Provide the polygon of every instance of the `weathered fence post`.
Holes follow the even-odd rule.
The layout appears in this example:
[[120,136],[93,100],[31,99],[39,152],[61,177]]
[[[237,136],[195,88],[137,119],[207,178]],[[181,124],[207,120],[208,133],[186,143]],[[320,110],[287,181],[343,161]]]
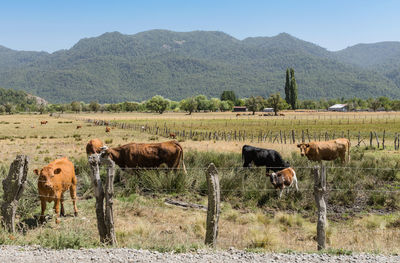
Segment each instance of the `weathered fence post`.
[[212,162],[207,169],[206,178],[207,176],[208,194],[208,203],[207,216],[206,227],[205,244],[214,248],[216,248],[217,239],[218,233],[218,225],[220,209],[220,188],[219,183],[218,172],[214,164]]
[[318,211],[317,234],[317,239],[318,247],[317,245],[318,250],[325,249],[326,237],[326,220],[327,222],[325,197],[326,189],[326,170],[324,165],[322,165],[321,168],[318,166],[314,167],[313,171],[314,177],[314,195],[317,206]]
[[107,177],[105,187],[105,199],[106,203],[105,220],[105,224],[107,231],[108,239],[110,240],[106,241],[111,245],[117,245],[117,243],[114,226],[113,211],[113,201],[114,189],[113,185],[115,176],[115,162],[108,158],[106,159],[102,159],[101,162],[103,162],[108,168],[107,173]]
[[[100,176],[100,166],[101,162],[105,162],[108,164],[110,162],[114,163],[110,160],[106,161],[100,159],[100,154],[92,154],[89,158],[89,163],[91,167],[92,173],[91,175],[93,184],[96,201],[96,210],[97,224],[100,237],[100,242],[106,244],[112,245],[116,245],[116,241],[113,223],[112,206],[114,171],[114,164],[111,165],[108,170],[108,174],[106,184],[106,193],[103,188],[102,183]],[[106,210],[104,213],[104,199],[106,196]]]
[[27,177],[29,158],[24,155],[17,155],[16,159],[11,163],[10,168],[8,175],[2,182],[4,194],[3,195],[3,203],[1,207],[1,213],[3,220],[3,226],[10,232],[15,233],[15,214],[18,206],[18,202],[22,195],[24,190]]

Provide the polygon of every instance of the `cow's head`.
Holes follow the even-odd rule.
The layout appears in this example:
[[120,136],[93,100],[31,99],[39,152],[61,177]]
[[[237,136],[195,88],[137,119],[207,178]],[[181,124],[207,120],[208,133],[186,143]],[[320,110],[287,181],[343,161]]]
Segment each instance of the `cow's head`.
[[269,178],[270,176],[270,181],[272,185],[276,188],[282,188],[284,183],[283,176],[281,174],[277,174],[274,172],[270,174],[267,172],[266,174]]
[[43,186],[46,188],[51,189],[53,189],[54,183],[54,179],[53,181],[54,176],[61,173],[61,168],[57,168],[55,169],[51,167],[45,167],[40,170],[38,169],[34,169],[34,173],[39,176],[38,182]]
[[297,144],[297,147],[300,148],[301,156],[306,156],[308,154],[310,147],[311,146],[307,143],[308,144],[304,143],[300,143],[302,144]]

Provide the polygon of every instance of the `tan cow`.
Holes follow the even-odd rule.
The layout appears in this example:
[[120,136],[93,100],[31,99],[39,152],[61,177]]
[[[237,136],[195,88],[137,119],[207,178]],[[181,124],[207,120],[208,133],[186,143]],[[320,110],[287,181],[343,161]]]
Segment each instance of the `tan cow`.
[[271,183],[275,188],[280,190],[279,197],[280,199],[281,197],[284,189],[287,188],[287,193],[289,192],[289,188],[295,185],[296,191],[298,191],[298,187],[296,174],[293,168],[289,167],[280,171],[269,174],[267,171],[266,175],[271,178],[270,179]]
[[306,156],[309,160],[321,162],[319,161],[325,160],[329,161],[337,159],[339,157],[343,164],[346,160],[346,151],[348,155],[347,162],[350,162],[350,141],[345,138],[338,138],[338,139],[327,141],[319,142],[301,143],[296,146],[300,148],[301,156]]
[[86,147],[86,151],[87,155],[90,155],[96,153],[100,153],[101,151],[101,147],[103,147],[104,146],[102,141],[100,139],[94,138],[96,139],[91,139],[88,143]]
[[[63,205],[65,191],[70,190],[70,195],[73,202],[74,211],[74,215],[77,216],[78,212],[76,204],[76,190],[77,180],[75,174],[73,163],[65,157],[63,158],[57,159],[41,169],[42,170],[35,169],[34,173],[39,176],[38,183],[38,190],[41,203],[41,210],[40,221],[43,222],[47,202],[51,202],[54,201],[54,208],[56,215],[56,223],[60,222],[58,215],[65,216],[64,203]],[[60,202],[61,204],[61,211],[60,208]]]
[[185,173],[187,173],[183,156],[183,150],[180,144],[176,141],[166,141],[168,142],[154,143],[131,143],[117,147],[109,148],[106,146],[103,147],[105,156],[109,156],[119,167],[124,168],[158,168],[160,165],[165,164],[171,169],[176,170],[181,164]]
[[42,126],[43,125],[44,125],[48,123],[48,121],[42,121],[40,122]]
[[109,133],[111,130],[111,128],[107,126],[105,130],[106,133]]

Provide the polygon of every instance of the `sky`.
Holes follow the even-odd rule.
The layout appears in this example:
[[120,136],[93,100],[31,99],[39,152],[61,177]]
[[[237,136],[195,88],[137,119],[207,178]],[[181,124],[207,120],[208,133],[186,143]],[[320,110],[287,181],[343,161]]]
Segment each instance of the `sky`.
[[0,45],[17,50],[25,50],[53,52],[62,49],[69,49],[82,38],[98,36],[106,32],[116,31],[129,35],[153,29],[165,29],[182,32],[199,30],[222,31],[240,40],[248,37],[265,36],[275,36],[283,31],[303,40],[311,42],[332,51],[340,50],[359,43],[372,43],[384,41],[400,41],[400,1],[396,0],[266,0],[144,0],[112,0],[108,1],[98,0],[4,0],[0,6]]

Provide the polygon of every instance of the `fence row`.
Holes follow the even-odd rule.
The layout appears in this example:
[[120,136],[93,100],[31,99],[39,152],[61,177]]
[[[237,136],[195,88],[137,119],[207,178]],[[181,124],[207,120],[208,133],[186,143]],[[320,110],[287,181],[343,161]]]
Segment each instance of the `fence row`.
[[[97,225],[101,242],[110,245],[117,245],[117,241],[114,228],[113,200],[114,190],[115,164],[111,159],[102,159],[100,155],[94,154],[89,157],[89,162],[91,169],[91,176],[96,202],[96,209]],[[18,156],[11,165],[8,176],[3,181],[3,186],[4,192],[1,210],[3,221],[3,225],[11,232],[15,232],[15,214],[19,200],[22,196],[27,180],[27,176],[29,160],[27,156]],[[215,165],[211,163],[205,171],[206,176],[208,200],[206,225],[205,244],[215,248],[217,244],[221,194],[224,191],[220,189],[219,178],[219,173]],[[327,215],[332,214],[343,214],[327,212],[328,208],[325,201],[327,192],[338,190],[349,190],[347,189],[336,189],[327,187],[326,172],[326,167],[322,165],[321,167],[317,166],[312,168],[311,173],[314,179],[314,187],[301,189],[301,191],[308,191],[313,193],[317,209],[317,246],[318,250],[326,248],[326,235]],[[105,164],[107,171],[107,175],[103,184],[100,175],[100,166]],[[272,190],[276,189],[260,189],[260,191]],[[398,192],[398,190],[394,190],[393,192]]]
[[345,131],[317,132],[311,132],[307,129],[298,132],[293,129],[289,131],[285,130],[276,130],[260,131],[256,133],[248,132],[244,130],[218,131],[200,131],[181,129],[183,130],[173,129],[166,126],[162,127],[156,125],[138,124],[123,123],[103,120],[83,118],[77,118],[75,119],[88,122],[95,125],[116,127],[116,128],[133,130],[157,136],[179,138],[184,140],[221,141],[246,141],[262,143],[265,142],[281,144],[289,144],[302,143],[314,141],[325,141],[340,138],[346,138],[354,142],[357,147],[361,145],[385,149],[387,140],[393,141],[394,150],[399,150],[400,142],[400,133],[387,135],[385,130],[381,133],[374,131],[369,131],[369,136],[361,135],[360,130],[356,136],[350,134],[350,130]]

